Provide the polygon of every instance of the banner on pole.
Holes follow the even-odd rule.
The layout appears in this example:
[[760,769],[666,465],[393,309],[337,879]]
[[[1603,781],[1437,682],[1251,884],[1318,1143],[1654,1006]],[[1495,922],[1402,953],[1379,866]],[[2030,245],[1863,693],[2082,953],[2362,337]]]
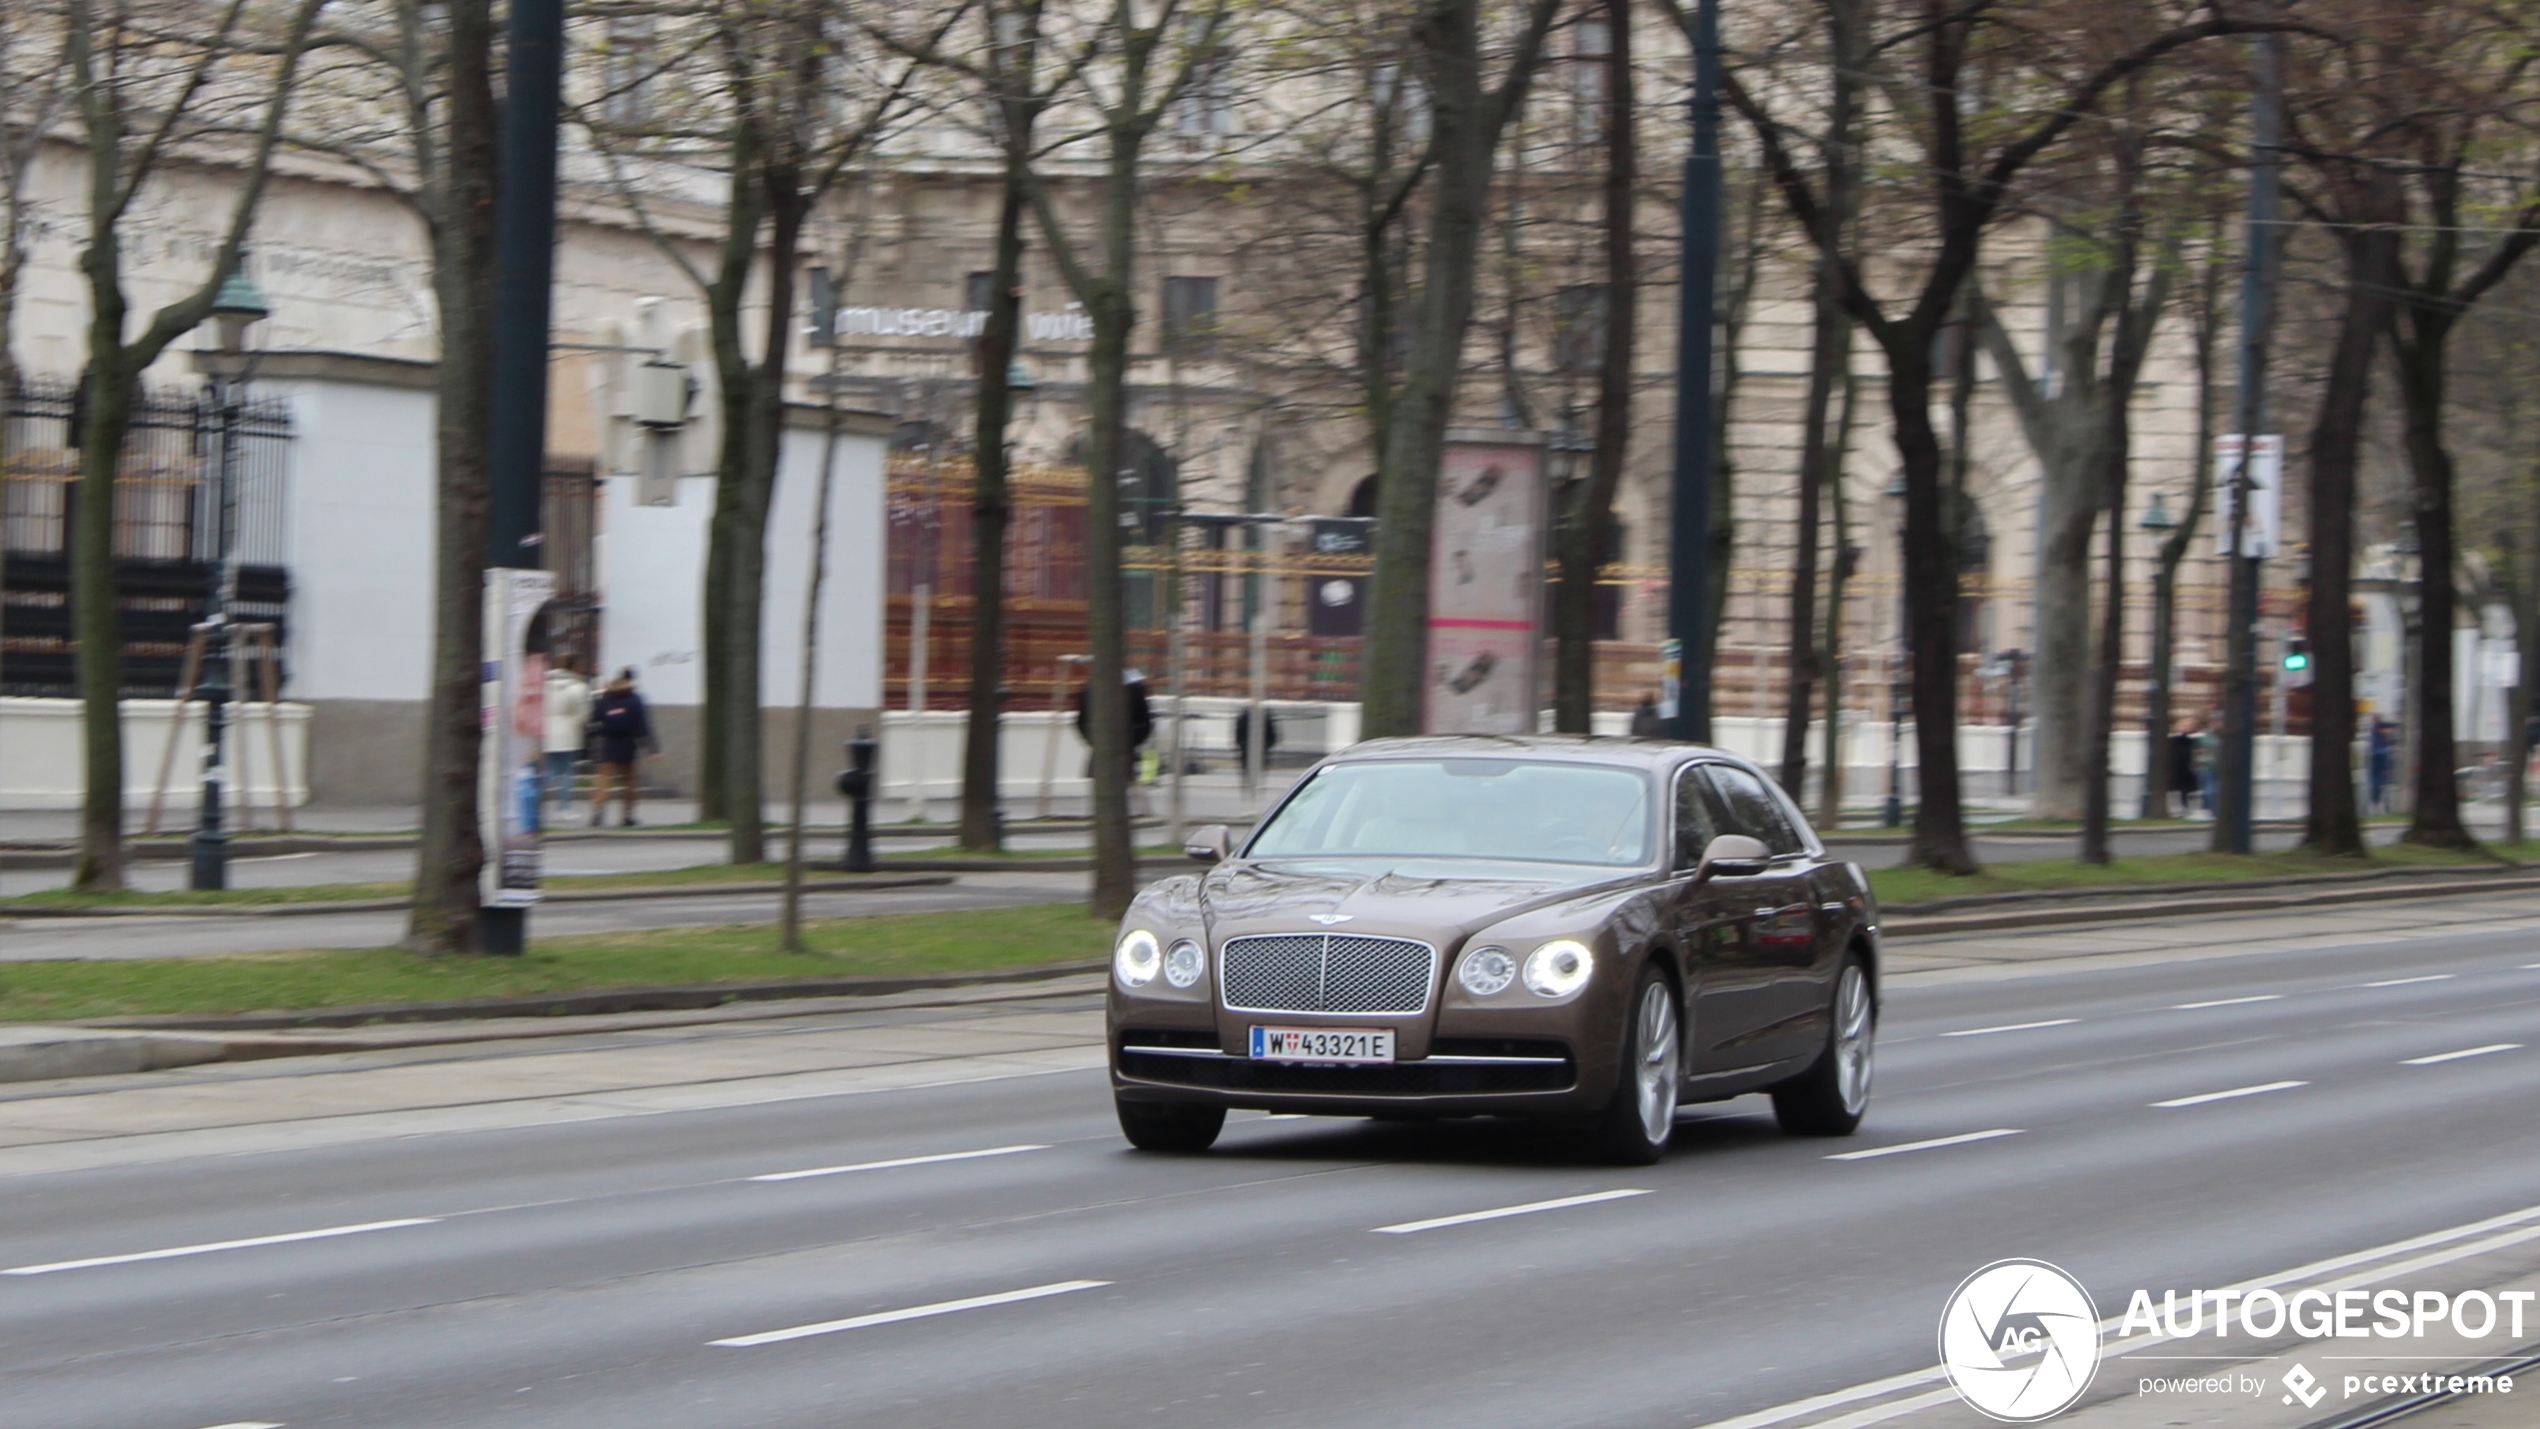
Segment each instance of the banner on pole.
[[2234,555],[2233,546],[2237,492],[2243,482],[2252,492],[2248,521],[2248,553],[2257,558],[2270,558],[2277,554],[2281,535],[2281,524],[2284,439],[2280,434],[2262,434],[2248,457],[2243,476],[2243,438],[2235,433],[2215,437],[2213,451],[2213,485],[2218,498],[2213,550],[2217,558]]
[[1544,602],[1545,497],[1542,437],[1536,434],[1491,432],[1463,438],[1451,433],[1442,451],[1430,571],[1425,728],[1430,733],[1533,734],[1537,726],[1539,626]]
[[549,607],[556,577],[549,571],[497,567],[486,570],[481,728],[480,807],[487,856],[480,879],[484,907],[529,907],[539,902],[544,781],[545,690],[551,640]]

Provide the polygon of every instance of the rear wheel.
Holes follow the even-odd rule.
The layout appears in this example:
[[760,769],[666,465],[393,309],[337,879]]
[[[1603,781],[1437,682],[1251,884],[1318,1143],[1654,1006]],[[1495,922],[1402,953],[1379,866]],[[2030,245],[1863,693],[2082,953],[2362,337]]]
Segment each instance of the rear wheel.
[[1856,955],[1847,958],[1838,976],[1828,1041],[1819,1058],[1802,1075],[1771,1090],[1777,1121],[1787,1134],[1809,1136],[1846,1136],[1855,1132],[1865,1113],[1871,1087],[1875,1017],[1867,970]]
[[1208,1150],[1223,1129],[1225,1108],[1139,1102],[1115,1097],[1115,1103],[1120,1125],[1126,1139],[1139,1150],[1178,1153],[1196,1153]]
[[1679,1012],[1673,987],[1656,967],[1645,967],[1631,997],[1621,1049],[1621,1067],[1614,1099],[1590,1127],[1591,1144],[1600,1158],[1621,1165],[1652,1165],[1662,1158],[1672,1132],[1679,1091]]

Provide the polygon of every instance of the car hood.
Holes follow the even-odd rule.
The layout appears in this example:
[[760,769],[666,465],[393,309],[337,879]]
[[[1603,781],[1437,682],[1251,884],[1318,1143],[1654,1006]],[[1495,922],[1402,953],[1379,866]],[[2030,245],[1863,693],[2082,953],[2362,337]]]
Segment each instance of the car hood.
[[1525,911],[1648,878],[1648,870],[1528,862],[1409,858],[1281,859],[1269,863],[1227,862],[1202,880],[1200,898],[1215,939],[1259,933],[1325,931],[1412,936],[1447,948],[1476,930]]

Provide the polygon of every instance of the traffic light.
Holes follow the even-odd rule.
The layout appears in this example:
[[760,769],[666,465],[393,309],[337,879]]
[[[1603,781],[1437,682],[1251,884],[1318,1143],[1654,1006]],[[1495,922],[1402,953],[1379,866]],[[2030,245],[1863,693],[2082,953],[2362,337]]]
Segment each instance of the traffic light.
[[2282,662],[2285,683],[2289,687],[2307,687],[2312,681],[2311,657],[2306,637],[2293,636],[2288,639]]

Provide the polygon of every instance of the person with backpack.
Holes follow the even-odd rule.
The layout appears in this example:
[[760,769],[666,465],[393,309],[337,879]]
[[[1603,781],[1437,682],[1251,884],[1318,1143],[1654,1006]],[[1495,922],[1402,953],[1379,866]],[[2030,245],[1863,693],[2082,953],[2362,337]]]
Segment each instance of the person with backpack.
[[641,753],[658,753],[658,744],[650,725],[647,707],[635,687],[635,669],[626,667],[591,704],[591,729],[596,765],[590,826],[602,827],[613,781],[620,793],[623,827],[637,826],[638,762]]

